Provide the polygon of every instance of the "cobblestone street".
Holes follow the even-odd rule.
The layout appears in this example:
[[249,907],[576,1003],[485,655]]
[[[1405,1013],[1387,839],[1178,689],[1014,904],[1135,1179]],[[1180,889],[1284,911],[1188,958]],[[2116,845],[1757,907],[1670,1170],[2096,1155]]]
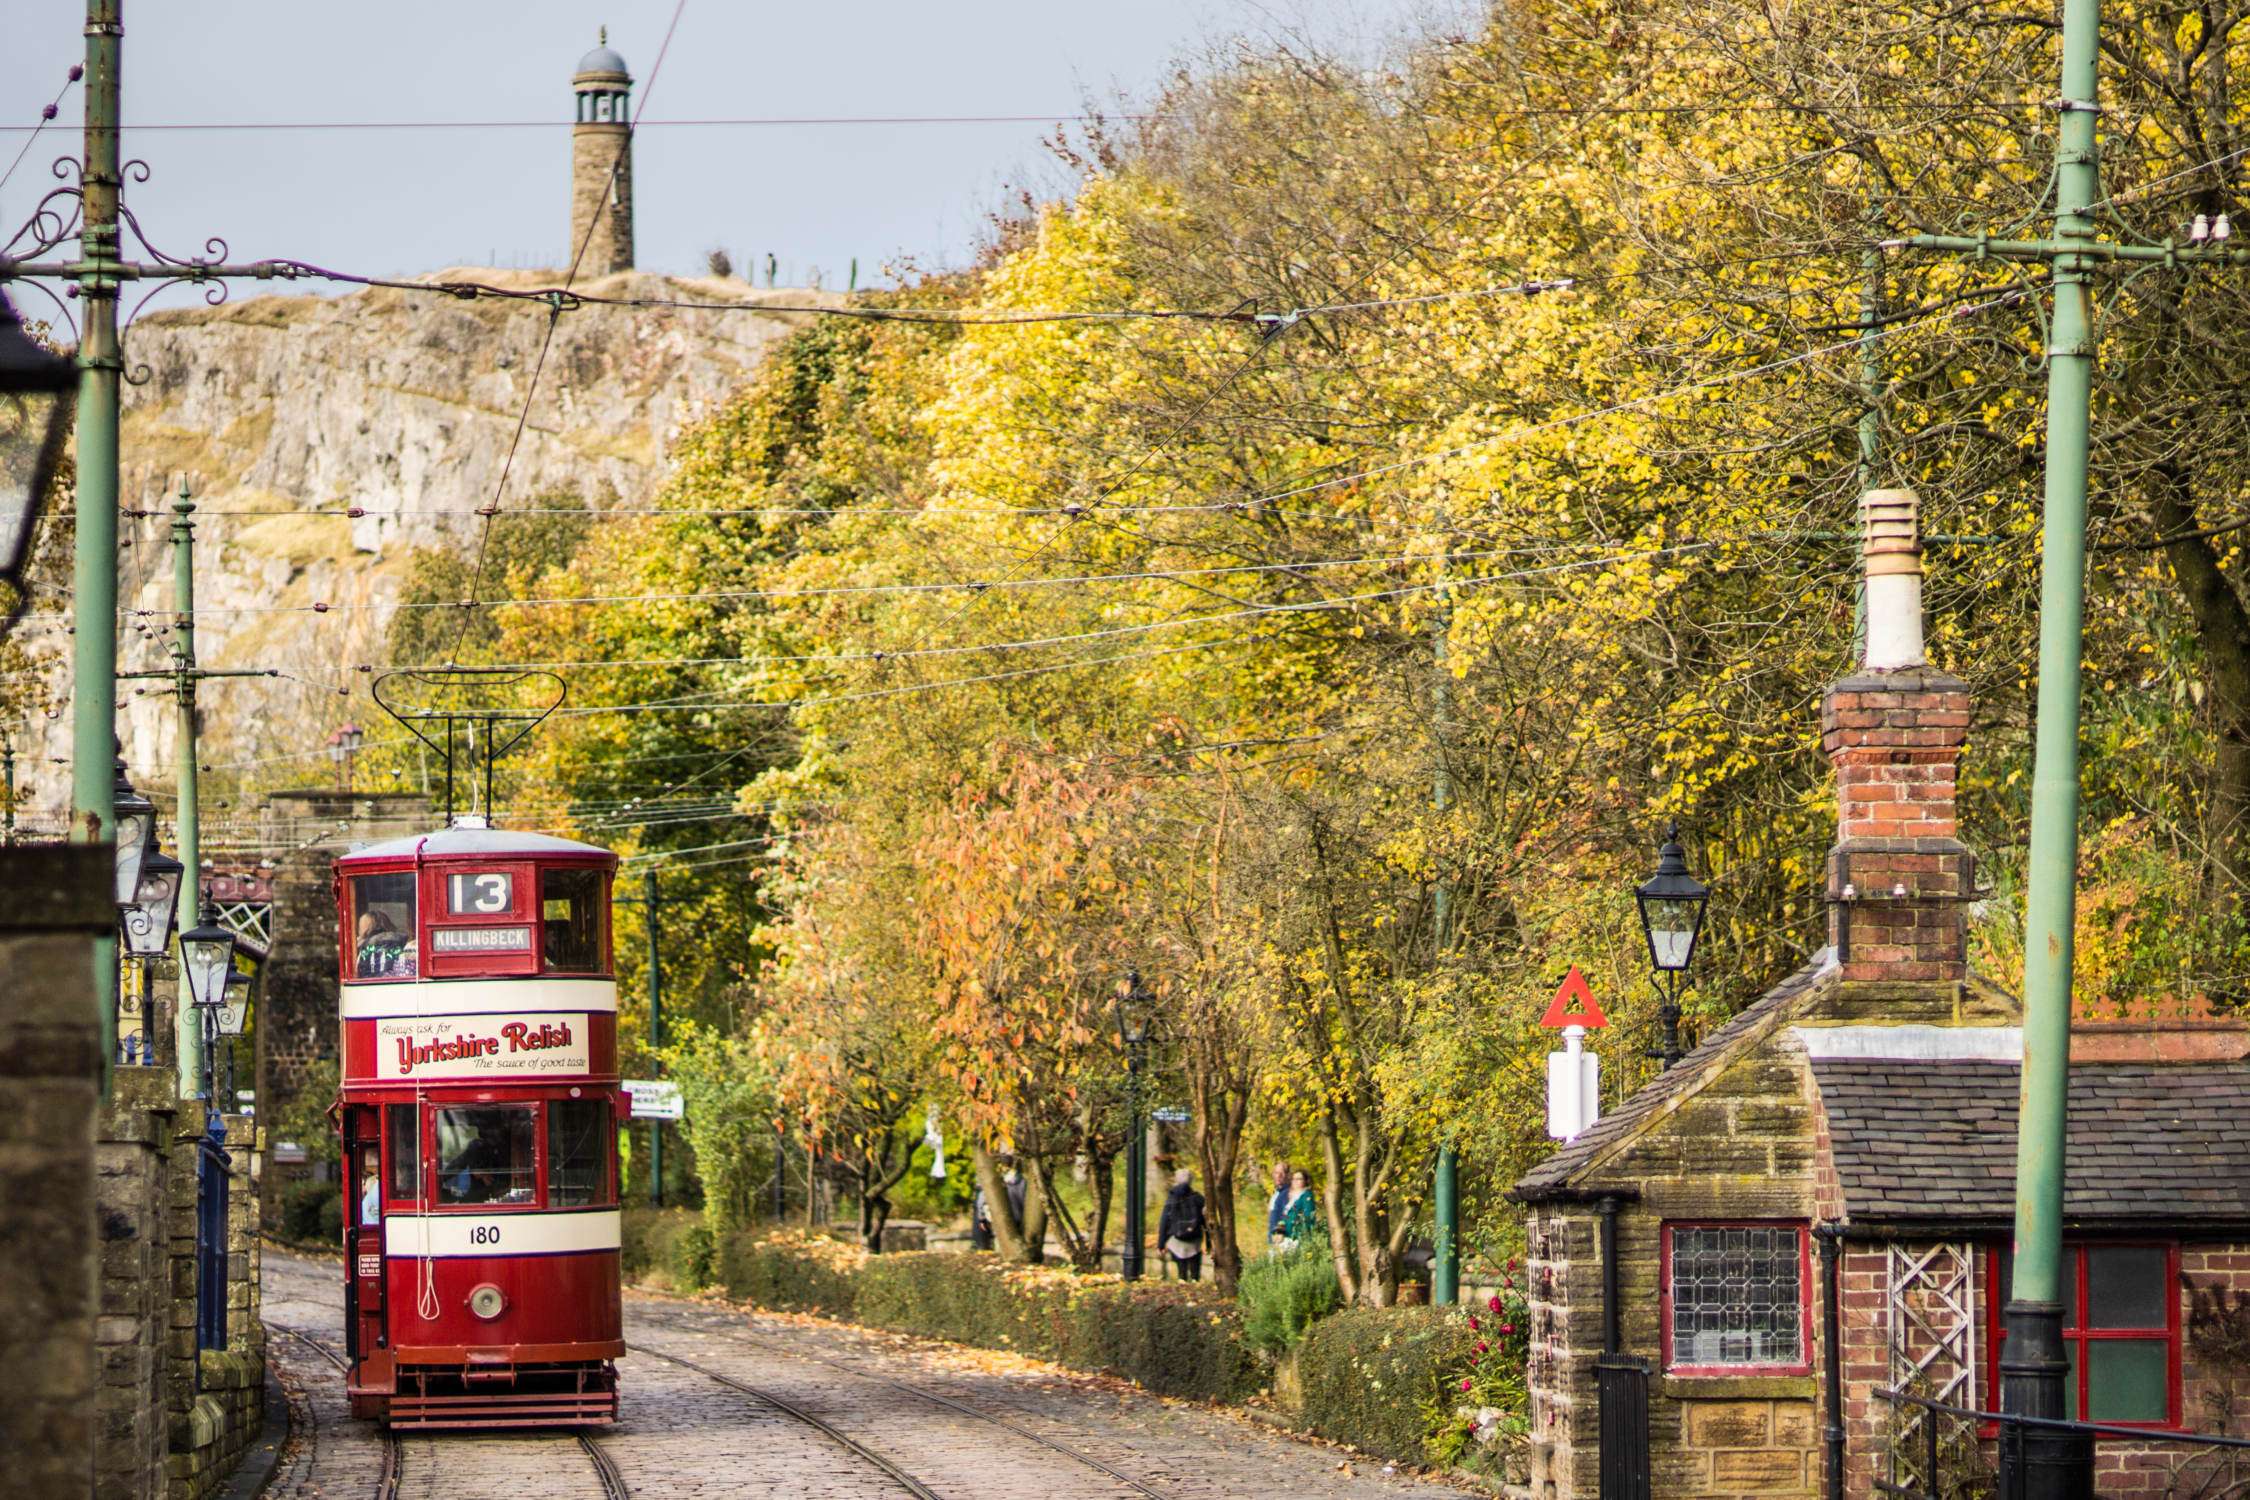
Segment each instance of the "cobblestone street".
[[857,1500],[910,1495],[960,1500],[1267,1497],[1455,1496],[1465,1493],[1381,1470],[1381,1464],[1275,1434],[1233,1416],[1032,1364],[806,1320],[772,1317],[696,1302],[629,1294],[621,1422],[592,1433],[389,1435],[372,1423],[348,1417],[334,1352],[341,1353],[341,1289],[334,1265],[270,1250],[264,1263],[272,1358],[290,1400],[291,1436],[268,1494],[279,1500],[373,1496],[413,1500],[573,1500],[577,1497],[782,1495]]

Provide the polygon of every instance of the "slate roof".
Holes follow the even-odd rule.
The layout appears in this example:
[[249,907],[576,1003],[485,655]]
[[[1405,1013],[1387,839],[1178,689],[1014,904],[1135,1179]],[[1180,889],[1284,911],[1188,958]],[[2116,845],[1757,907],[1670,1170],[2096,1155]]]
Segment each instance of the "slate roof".
[[[1834,1159],[1848,1216],[1856,1222],[1949,1221],[2007,1223],[2013,1212],[2019,1069],[2014,1063],[1986,1061],[1916,1061],[1818,1058],[1811,1063],[1829,1122]],[[2070,1071],[2065,1217],[2071,1220],[2250,1221],[2250,1062],[2208,1064],[2078,1063]]]
[[1567,1194],[1576,1176],[1612,1144],[1635,1132],[1668,1101],[1691,1092],[1727,1063],[1737,1048],[1781,1019],[1780,1014],[1833,978],[1838,971],[1832,950],[1823,948],[1806,965],[1721,1026],[1679,1064],[1661,1074],[1517,1182],[1511,1195],[1526,1203]]

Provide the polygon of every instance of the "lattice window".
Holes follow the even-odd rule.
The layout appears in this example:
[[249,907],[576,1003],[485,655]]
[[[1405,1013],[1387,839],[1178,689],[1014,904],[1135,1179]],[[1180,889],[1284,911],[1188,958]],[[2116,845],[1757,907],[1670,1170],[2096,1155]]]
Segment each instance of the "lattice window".
[[254,941],[263,947],[271,947],[271,903],[262,901],[220,901],[215,906],[220,920],[227,928]]
[[1805,1294],[1807,1246],[1803,1225],[1667,1225],[1665,1231],[1664,1327],[1667,1365],[1673,1369],[1755,1370],[1801,1370],[1808,1365]]
[[[1886,1251],[1887,1385],[1895,1389],[1957,1407],[1977,1409],[1974,1251],[1968,1244],[1892,1245]],[[1893,1407],[1888,1459],[1890,1482],[1917,1494],[1976,1494],[1983,1468],[1974,1424],[1902,1403]],[[1927,1473],[1931,1422],[1937,1423],[1937,1474]]]

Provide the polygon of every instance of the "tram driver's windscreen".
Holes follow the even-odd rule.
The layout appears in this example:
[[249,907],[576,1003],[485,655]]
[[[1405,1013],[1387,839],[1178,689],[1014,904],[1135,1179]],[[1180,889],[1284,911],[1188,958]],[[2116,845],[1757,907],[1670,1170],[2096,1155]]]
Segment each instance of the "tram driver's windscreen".
[[530,1204],[536,1196],[535,1105],[524,1103],[442,1108],[436,1111],[437,1201],[441,1204]]
[[352,977],[358,979],[409,977],[416,976],[415,907],[414,873],[400,873],[358,876],[352,879],[354,936]]

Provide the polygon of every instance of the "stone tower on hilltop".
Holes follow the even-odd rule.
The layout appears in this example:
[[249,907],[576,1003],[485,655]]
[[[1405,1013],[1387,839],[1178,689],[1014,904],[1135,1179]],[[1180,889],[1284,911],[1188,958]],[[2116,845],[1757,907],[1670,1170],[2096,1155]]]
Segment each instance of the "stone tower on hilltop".
[[576,110],[573,144],[570,239],[567,248],[581,277],[596,277],[633,268],[634,250],[629,93],[632,81],[622,57],[607,46],[605,26],[600,33],[600,44],[580,60],[573,81]]

